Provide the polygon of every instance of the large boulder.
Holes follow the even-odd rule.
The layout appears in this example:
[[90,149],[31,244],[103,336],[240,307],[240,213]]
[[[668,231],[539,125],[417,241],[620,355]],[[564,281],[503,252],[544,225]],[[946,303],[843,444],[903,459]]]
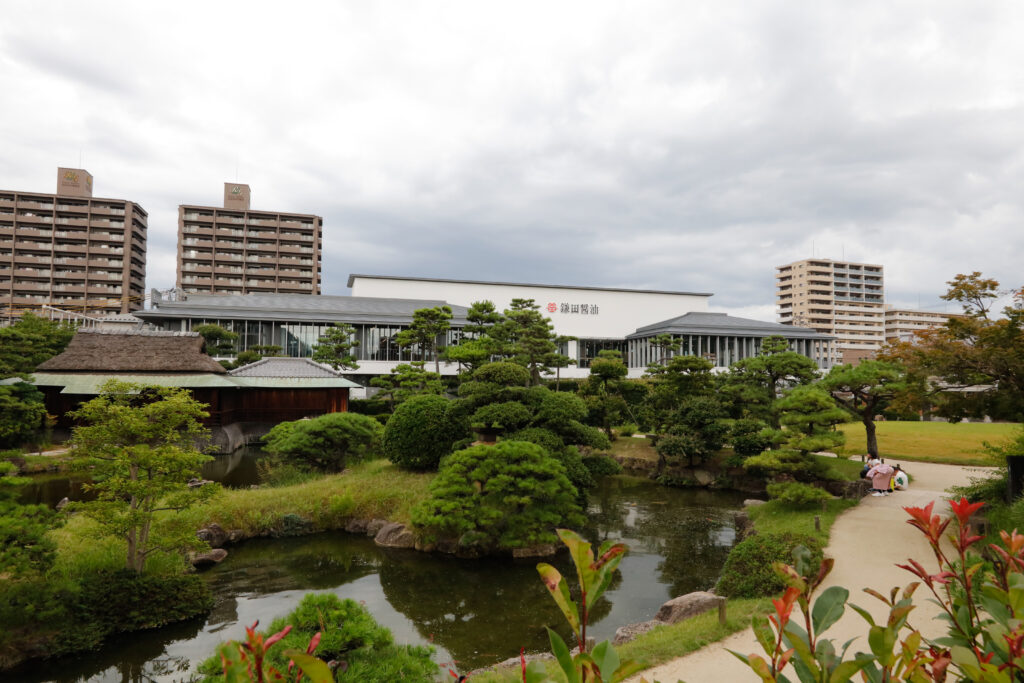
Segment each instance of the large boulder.
[[710,592],[698,591],[679,596],[663,604],[656,615],[654,620],[667,624],[674,624],[707,611],[717,608],[723,598]]
[[665,626],[665,623],[657,620],[650,621],[631,624],[618,628],[611,643],[616,646],[629,642],[633,640],[640,635],[646,633],[656,627]]
[[346,532],[351,533],[366,534],[369,520],[363,519],[351,519],[346,522],[344,529]]
[[382,547],[397,548],[414,548],[416,541],[416,535],[403,524],[399,523],[390,523],[380,529],[374,538],[375,544]]
[[192,566],[199,567],[210,566],[221,562],[228,556],[228,551],[221,549],[214,549],[208,552],[197,554],[192,558]]
[[208,543],[211,549],[222,548],[228,540],[229,534],[218,523],[209,523],[206,527],[199,530],[196,535],[199,539]]
[[390,523],[388,520],[378,519],[373,519],[367,523],[365,532],[369,536],[376,537],[380,530],[382,529]]

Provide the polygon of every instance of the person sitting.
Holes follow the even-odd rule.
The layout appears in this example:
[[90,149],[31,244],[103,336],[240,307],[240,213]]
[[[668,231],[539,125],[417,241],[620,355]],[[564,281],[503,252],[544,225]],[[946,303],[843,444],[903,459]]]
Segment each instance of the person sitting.
[[866,476],[872,480],[873,491],[871,495],[876,497],[889,495],[889,486],[894,470],[890,465],[883,463],[879,463],[871,468]]
[[898,463],[894,468],[894,473],[892,479],[892,487],[896,490],[907,490],[909,483],[909,478],[906,472],[902,470],[901,466]]

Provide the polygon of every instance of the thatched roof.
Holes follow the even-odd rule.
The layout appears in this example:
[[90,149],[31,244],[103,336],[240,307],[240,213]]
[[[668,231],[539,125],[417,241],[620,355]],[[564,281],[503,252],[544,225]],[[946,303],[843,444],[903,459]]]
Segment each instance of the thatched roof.
[[225,374],[226,370],[217,362],[203,353],[204,339],[195,332],[176,332],[79,330],[64,352],[42,363],[37,370],[47,372],[174,373],[210,373]]

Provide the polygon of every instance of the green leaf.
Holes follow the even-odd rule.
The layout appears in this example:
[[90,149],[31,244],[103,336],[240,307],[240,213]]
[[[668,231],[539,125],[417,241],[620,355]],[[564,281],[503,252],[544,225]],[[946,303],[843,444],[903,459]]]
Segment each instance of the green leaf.
[[302,671],[304,675],[310,679],[311,683],[334,683],[334,678],[328,666],[321,660],[300,650],[287,650],[283,654],[293,661]]
[[845,683],[852,680],[854,675],[866,667],[870,662],[870,660],[865,660],[846,661],[839,664],[832,672],[829,678],[829,683]]
[[767,618],[762,615],[755,615],[752,619],[752,629],[759,643],[766,654],[770,654],[774,651],[775,645],[775,634],[771,627]]
[[875,626],[875,622],[871,614],[866,610],[852,603],[848,605],[851,608],[863,617],[871,626]]
[[619,658],[615,650],[607,640],[605,640],[595,646],[592,651],[591,654],[599,669],[602,680],[610,680],[617,669],[619,665]]
[[577,671],[569,649],[563,640],[556,632],[546,626],[552,653],[566,677],[568,683],[581,683],[580,677]]
[[883,666],[890,665],[896,640],[896,632],[890,628],[879,626],[873,626],[869,631],[868,640],[871,651]]
[[550,680],[545,667],[542,662],[534,661],[527,665],[523,683],[546,683]]
[[579,639],[581,631],[580,619],[577,606],[571,597],[567,583],[557,569],[547,563],[538,563],[537,569],[542,581],[568,622],[574,633]]
[[839,586],[832,586],[824,591],[815,601],[812,611],[812,624],[816,637],[820,635],[837,621],[845,613],[845,605],[849,595],[849,591]]

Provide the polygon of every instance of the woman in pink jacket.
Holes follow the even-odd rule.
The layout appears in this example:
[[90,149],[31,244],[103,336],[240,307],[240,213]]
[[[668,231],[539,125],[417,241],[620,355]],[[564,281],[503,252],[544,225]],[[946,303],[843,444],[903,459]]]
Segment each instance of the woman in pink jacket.
[[870,469],[867,473],[866,477],[872,480],[873,491],[871,495],[876,497],[889,495],[889,486],[894,470],[890,465],[881,462]]

